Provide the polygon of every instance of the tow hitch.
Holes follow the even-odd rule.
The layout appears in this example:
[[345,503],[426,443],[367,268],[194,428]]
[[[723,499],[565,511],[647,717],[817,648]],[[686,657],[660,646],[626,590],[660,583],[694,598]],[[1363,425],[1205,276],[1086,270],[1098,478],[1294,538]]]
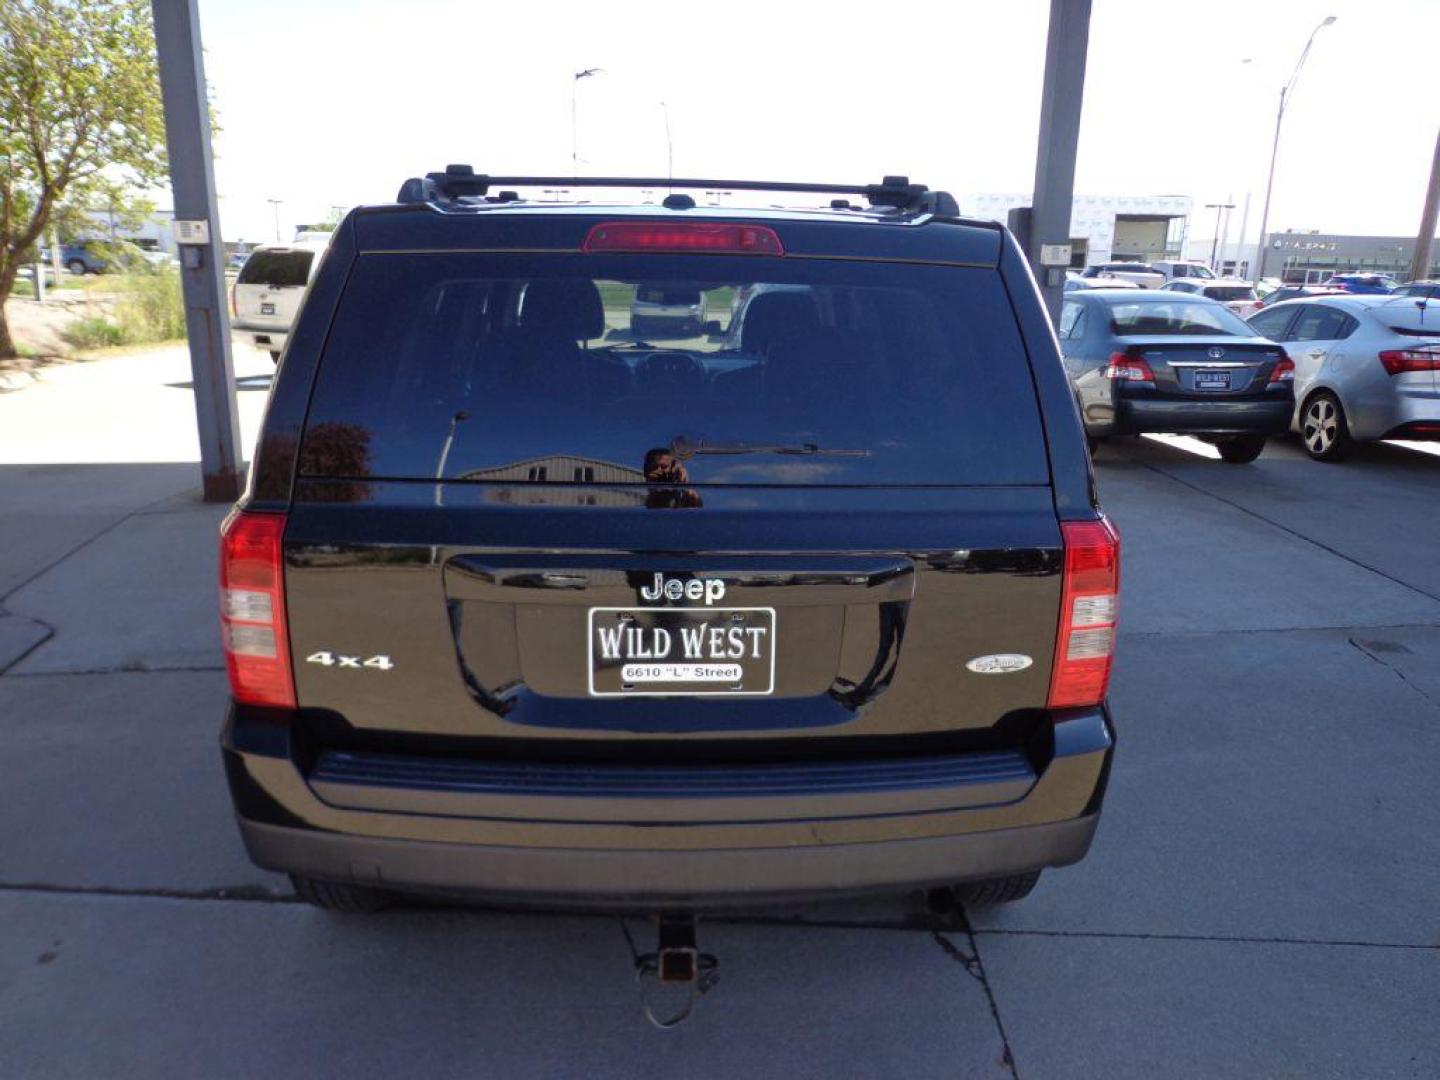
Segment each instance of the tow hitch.
[[[657,1028],[666,1029],[676,1027],[690,1015],[697,1000],[711,989],[718,980],[718,960],[714,955],[700,952],[696,943],[696,920],[694,916],[682,914],[663,914],[658,917],[658,943],[655,951],[642,954],[635,950],[636,976],[645,1015]],[[656,1002],[652,998],[652,983],[664,988],[684,989],[684,997],[675,1012],[663,1019],[656,1012]],[[630,938],[629,929],[625,928],[626,937]]]

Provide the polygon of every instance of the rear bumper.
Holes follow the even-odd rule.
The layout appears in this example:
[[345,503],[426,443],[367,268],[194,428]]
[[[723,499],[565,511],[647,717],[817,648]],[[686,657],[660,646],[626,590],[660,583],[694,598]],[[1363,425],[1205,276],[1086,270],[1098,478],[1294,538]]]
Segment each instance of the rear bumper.
[[1173,400],[1122,398],[1117,400],[1113,434],[1180,433],[1279,435],[1289,431],[1295,404],[1290,395],[1277,392],[1273,399],[1244,401]]
[[1087,852],[1100,815],[1095,813],[1067,821],[980,833],[864,844],[812,845],[807,847],[680,851],[523,848],[408,841],[326,833],[239,820],[247,852],[259,866],[310,877],[440,894],[451,893],[540,906],[634,910],[662,907],[709,908],[877,893],[1005,875],[1078,862]]
[[245,334],[257,347],[272,351],[283,351],[289,332],[289,326],[274,327],[259,323],[238,320],[232,322],[232,330]]
[[874,791],[837,792],[833,781],[822,791],[792,791],[769,817],[759,812],[776,800],[731,792],[690,798],[597,793],[588,807],[584,792],[551,793],[461,790],[437,793],[433,776],[406,788],[394,775],[373,794],[358,783],[347,797],[336,794],[334,773],[301,768],[289,726],[233,712],[221,742],[245,848],[257,864],[276,871],[416,892],[465,894],[524,904],[632,909],[672,906],[703,908],[892,891],[999,876],[1076,862],[1085,855],[1097,824],[1114,744],[1108,717],[1101,709],[1065,713],[1054,724],[1053,752],[1017,789],[1014,775],[957,781],[952,791],[918,780]]

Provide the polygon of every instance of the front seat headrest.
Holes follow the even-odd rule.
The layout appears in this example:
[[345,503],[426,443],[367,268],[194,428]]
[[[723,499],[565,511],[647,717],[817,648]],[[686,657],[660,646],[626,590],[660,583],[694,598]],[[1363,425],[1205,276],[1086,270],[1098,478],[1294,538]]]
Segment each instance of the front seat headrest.
[[813,297],[809,292],[784,291],[760,294],[749,301],[744,313],[741,347],[746,352],[765,352],[778,341],[810,336],[819,331],[819,316]]
[[585,279],[549,279],[529,282],[525,290],[520,317],[520,328],[532,332],[541,332],[573,341],[597,339],[603,336],[605,327],[603,305],[599,291],[592,281]]

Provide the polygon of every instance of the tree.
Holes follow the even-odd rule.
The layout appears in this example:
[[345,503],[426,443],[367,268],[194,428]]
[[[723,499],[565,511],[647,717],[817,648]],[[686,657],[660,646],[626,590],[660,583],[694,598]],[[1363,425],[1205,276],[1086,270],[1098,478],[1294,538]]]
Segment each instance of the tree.
[[0,0],[0,360],[17,354],[2,310],[20,270],[63,204],[81,208],[97,197],[107,206],[117,188],[151,188],[166,178],[165,133],[149,0]]

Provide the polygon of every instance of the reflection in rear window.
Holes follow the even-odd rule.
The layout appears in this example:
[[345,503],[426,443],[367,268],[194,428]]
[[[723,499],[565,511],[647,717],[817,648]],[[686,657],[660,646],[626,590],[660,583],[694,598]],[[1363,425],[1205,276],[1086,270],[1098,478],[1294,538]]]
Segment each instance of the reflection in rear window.
[[1178,301],[1142,301],[1111,304],[1111,316],[1115,333],[1123,335],[1208,335],[1253,336],[1253,330],[1227,309],[1216,304]]
[[293,250],[259,250],[251,254],[241,269],[237,279],[238,284],[256,284],[274,287],[303,286],[307,284],[314,252],[308,250],[297,249]]
[[[349,277],[319,371],[301,456],[301,474],[508,483],[882,485],[1044,484],[1049,478],[1033,383],[1003,284],[993,269],[730,256],[454,254],[362,255]],[[654,306],[698,303],[704,317],[656,318]],[[338,439],[357,452],[336,453]]]

